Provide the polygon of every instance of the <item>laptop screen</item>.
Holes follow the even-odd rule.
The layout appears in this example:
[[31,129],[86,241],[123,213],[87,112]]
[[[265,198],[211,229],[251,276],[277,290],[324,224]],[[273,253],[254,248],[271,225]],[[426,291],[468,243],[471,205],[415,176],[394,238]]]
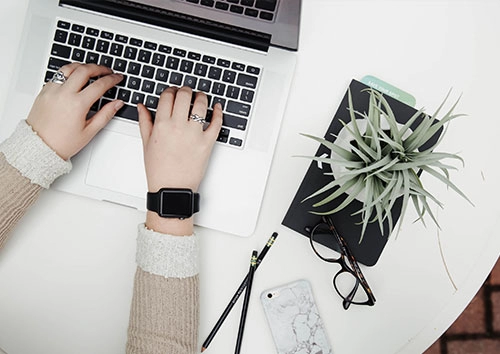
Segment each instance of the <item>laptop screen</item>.
[[291,50],[297,50],[299,29],[301,0],[139,0],[135,1],[121,0],[88,1],[80,0],[60,0],[60,4],[73,6],[175,30],[264,51],[268,51],[269,45]]

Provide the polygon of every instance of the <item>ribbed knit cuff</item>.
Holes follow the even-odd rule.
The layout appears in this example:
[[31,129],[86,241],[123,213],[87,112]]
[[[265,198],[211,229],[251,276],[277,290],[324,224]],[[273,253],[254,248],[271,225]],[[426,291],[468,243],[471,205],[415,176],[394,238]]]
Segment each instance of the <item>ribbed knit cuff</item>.
[[43,141],[24,119],[18,125],[12,135],[2,143],[0,145],[0,152],[4,154],[8,163],[19,171],[21,175],[27,178],[33,183],[47,189],[53,181],[60,176],[70,172],[72,165],[70,161],[65,161],[60,157],[47,145]]
[[147,272],[169,278],[184,278],[191,277],[198,274],[198,237],[194,234],[190,236],[175,236],[159,233],[146,228],[144,224],[140,224],[138,228],[138,232],[136,262],[141,269]]

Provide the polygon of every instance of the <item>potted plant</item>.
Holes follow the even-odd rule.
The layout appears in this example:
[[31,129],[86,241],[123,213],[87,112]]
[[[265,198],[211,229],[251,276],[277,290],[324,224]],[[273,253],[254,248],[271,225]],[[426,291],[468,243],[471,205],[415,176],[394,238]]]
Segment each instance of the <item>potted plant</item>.
[[[424,186],[421,178],[424,174],[437,179],[472,204],[462,191],[450,179],[449,171],[457,168],[447,162],[455,160],[464,163],[463,159],[455,154],[435,151],[445,135],[449,122],[463,114],[454,114],[459,99],[442,117],[438,118],[449,95],[445,99],[432,116],[425,114],[422,108],[412,115],[401,119],[383,94],[371,88],[365,88],[362,92],[369,96],[368,110],[359,112],[349,89],[347,94],[348,106],[344,115],[347,119],[339,119],[343,128],[330,139],[303,134],[321,144],[330,153],[308,158],[318,163],[330,165],[331,171],[323,173],[330,176],[329,182],[301,201],[304,202],[316,198],[322,198],[313,204],[310,212],[317,215],[334,214],[344,209],[356,200],[361,202],[361,207],[350,215],[359,215],[362,228],[359,237],[360,244],[369,223],[378,222],[382,235],[384,231],[383,225],[386,221],[389,226],[389,234],[393,231],[395,223],[391,211],[399,200],[402,218],[411,199],[420,220],[425,224],[424,217],[426,213],[439,228],[439,224],[431,208],[432,202],[442,208],[443,204]],[[325,209],[333,200],[344,198],[333,207]]]

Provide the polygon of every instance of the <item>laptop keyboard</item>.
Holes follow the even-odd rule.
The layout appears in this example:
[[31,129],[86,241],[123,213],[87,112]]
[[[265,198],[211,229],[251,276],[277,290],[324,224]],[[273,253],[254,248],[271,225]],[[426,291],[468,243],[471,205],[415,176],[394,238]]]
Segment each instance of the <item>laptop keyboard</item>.
[[243,16],[272,22],[275,18],[278,2],[278,0],[177,0],[180,1],[194,4],[198,4],[206,8],[211,8],[220,11],[224,11]]
[[243,147],[261,72],[261,68],[246,63],[233,61],[222,57],[148,40],[64,20],[58,20],[45,78],[47,82],[59,68],[71,62],[92,63],[103,65],[112,68],[115,72],[124,74],[123,81],[105,93],[103,97],[93,105],[92,110],[97,111],[105,104],[115,99],[121,99],[126,104],[115,116],[127,120],[138,121],[136,105],[142,103],[148,107],[154,118],[160,95],[168,86],[190,86],[194,92],[200,91],[207,94],[209,105],[206,118],[210,122],[213,106],[217,103],[221,103],[223,110],[223,126],[218,137],[218,142],[239,148]]

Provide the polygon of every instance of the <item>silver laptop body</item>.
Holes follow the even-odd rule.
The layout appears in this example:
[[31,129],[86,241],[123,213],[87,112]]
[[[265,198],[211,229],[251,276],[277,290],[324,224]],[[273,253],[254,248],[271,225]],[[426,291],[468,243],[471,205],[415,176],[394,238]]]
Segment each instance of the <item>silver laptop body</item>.
[[[278,0],[274,6],[267,0],[246,1],[166,0],[121,1],[30,0],[17,62],[5,111],[0,122],[0,140],[7,138],[20,120],[26,118],[31,105],[53,65],[54,40],[60,24],[70,25],[67,32],[78,38],[79,26],[96,30],[96,41],[102,39],[97,33],[112,33],[119,41],[138,40],[149,48],[157,58],[164,59],[175,54],[160,51],[160,47],[180,48],[180,63],[189,56],[200,61],[200,68],[218,63],[203,62],[204,57],[222,59],[221,73],[234,71],[231,83],[219,83],[226,88],[240,84],[237,91],[241,95],[246,88],[255,91],[251,104],[244,103],[232,112],[224,112],[229,115],[243,114],[246,118],[244,132],[239,123],[230,128],[233,133],[217,142],[204,180],[200,188],[201,200],[200,212],[194,217],[197,225],[247,237],[253,233],[257,220],[294,70],[299,28],[301,0]],[[83,150],[73,158],[73,171],[55,182],[52,188],[75,194],[145,210],[146,180],[144,172],[141,141],[137,122],[117,117]],[[242,81],[258,71],[258,84]],[[67,60],[72,62],[79,52],[72,48],[72,54]],[[80,34],[83,40],[87,35],[86,30]],[[194,88],[202,85],[199,77]],[[225,98],[228,106],[231,98]],[[207,93],[213,94],[210,86]]]

